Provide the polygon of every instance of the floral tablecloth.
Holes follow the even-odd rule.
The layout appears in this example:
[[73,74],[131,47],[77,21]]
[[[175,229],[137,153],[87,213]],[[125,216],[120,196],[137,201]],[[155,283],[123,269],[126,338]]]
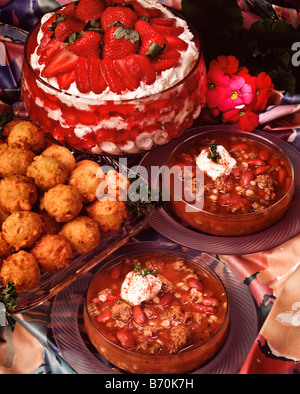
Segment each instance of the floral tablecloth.
[[[249,288],[255,300],[262,319],[258,334],[241,369],[237,371],[241,374],[270,373],[291,374],[300,373],[300,234],[278,247],[252,254],[242,255],[219,255],[219,259],[230,267]],[[76,373],[63,358],[55,344],[51,327],[52,299],[42,305],[23,314],[8,317],[6,325],[0,323],[0,374],[23,373],[46,374],[54,373],[69,374]],[[11,112],[15,115],[26,115],[20,95],[20,83],[24,43],[28,32],[44,13],[68,2],[63,0],[0,0],[0,113]],[[290,52],[287,69],[280,68],[281,80],[276,69],[273,74],[277,83],[269,101],[267,109],[260,115],[258,128],[280,137],[300,151],[300,99],[296,76],[300,74],[300,34],[296,40],[294,48],[284,48]],[[254,24],[256,29],[265,26],[265,21],[282,21],[287,35],[290,28],[299,29],[300,21],[300,5],[298,0],[267,1],[263,0],[226,0],[226,9],[232,12],[228,17],[238,22],[231,34],[236,38],[241,30],[250,32]],[[224,0],[161,0],[161,2],[183,12],[193,20],[201,32],[201,16],[211,17],[216,23],[224,17]],[[146,229],[133,241],[150,240],[159,240],[170,243],[152,229]],[[208,47],[206,61],[215,54]],[[223,28],[223,36],[227,34],[228,25],[220,27],[218,23],[219,29]],[[224,45],[224,53],[220,52],[216,55],[231,55]],[[196,121],[205,124],[206,118],[201,118]],[[276,48],[269,48],[276,50],[278,55],[284,53]],[[233,46],[233,55],[238,55]],[[286,83],[286,89],[279,84]]]

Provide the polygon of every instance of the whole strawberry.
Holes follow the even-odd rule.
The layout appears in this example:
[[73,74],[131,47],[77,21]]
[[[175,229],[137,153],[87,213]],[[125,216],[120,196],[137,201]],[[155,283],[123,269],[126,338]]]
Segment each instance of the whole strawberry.
[[100,33],[92,30],[88,30],[81,33],[79,37],[78,37],[70,44],[69,49],[74,53],[81,56],[88,58],[100,58],[100,45],[102,41],[102,37]]
[[163,35],[155,29],[147,22],[141,19],[136,22],[135,26],[135,30],[140,34],[141,45],[139,49],[139,53],[147,56],[150,58],[155,58],[159,56],[166,50],[168,45],[167,41]]
[[119,6],[110,7],[106,8],[103,12],[101,16],[101,26],[103,30],[104,34],[106,32],[109,26],[115,22],[119,22],[123,24],[125,26],[131,29],[135,29],[134,28],[136,21],[137,23],[138,17],[135,11],[134,11],[130,8],[126,6],[117,5]]
[[103,58],[118,59],[123,58],[128,55],[137,52],[139,47],[139,34],[134,30],[132,30],[119,23],[109,27],[104,35]]
[[54,30],[54,33],[57,40],[63,42],[71,35],[75,33],[79,32],[83,30],[85,26],[85,23],[71,16],[68,16],[60,15],[52,25],[51,29]]
[[76,18],[81,20],[86,23],[93,20],[98,20],[100,17],[106,6],[106,1],[104,0],[80,0],[77,6],[75,16],[76,14]]

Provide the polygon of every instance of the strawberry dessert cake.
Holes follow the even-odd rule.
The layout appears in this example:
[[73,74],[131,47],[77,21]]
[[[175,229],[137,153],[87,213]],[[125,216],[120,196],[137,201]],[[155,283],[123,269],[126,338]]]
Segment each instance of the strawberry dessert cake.
[[205,100],[206,78],[206,71],[198,36],[191,28],[183,17],[154,0],[81,0],[69,4],[45,15],[28,36],[25,51],[22,84],[22,95],[30,116],[43,130],[62,142],[78,150],[101,154],[121,155],[138,153],[166,143],[183,132],[199,115]]

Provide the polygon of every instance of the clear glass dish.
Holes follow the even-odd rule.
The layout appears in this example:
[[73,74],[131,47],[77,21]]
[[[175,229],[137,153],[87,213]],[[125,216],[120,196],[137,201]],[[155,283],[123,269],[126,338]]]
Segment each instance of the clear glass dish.
[[[172,241],[189,248],[204,252],[221,254],[236,255],[259,252],[273,248],[278,246],[289,240],[298,234],[300,230],[300,212],[299,207],[300,185],[300,153],[291,144],[275,136],[271,133],[255,130],[252,134],[259,135],[269,140],[281,148],[284,153],[288,156],[293,166],[295,179],[295,191],[291,206],[278,222],[262,231],[253,234],[241,236],[216,236],[199,231],[189,226],[181,220],[166,206],[154,212],[150,219],[149,224],[159,233]],[[165,165],[171,154],[178,144],[182,142],[186,139],[187,133],[185,133],[177,139],[166,146],[156,149],[146,154],[142,159],[140,163],[140,167],[145,169],[152,177],[147,181],[155,191],[159,182],[161,173],[160,168]],[[189,130],[189,136],[192,136],[209,131],[215,130],[216,126],[203,126]],[[235,126],[221,125],[217,127],[224,132],[237,130]]]
[[[139,233],[147,224],[153,212],[152,208],[148,211],[144,211],[139,215],[129,211],[129,217],[124,223],[118,232],[112,235],[102,237],[97,247],[91,251],[85,254],[75,256],[70,267],[60,270],[55,273],[42,273],[41,280],[39,286],[29,291],[22,291],[18,292],[16,308],[8,311],[13,314],[26,311],[50,299],[90,270],[114,252],[120,247],[128,242],[129,239]],[[98,157],[94,155],[77,153],[74,153],[76,160],[84,159],[95,160],[102,166],[106,165],[119,171],[119,163],[112,158],[108,158],[104,156]],[[0,291],[1,289],[1,281],[0,283]],[[121,169],[124,171],[125,167]]]
[[259,329],[260,323],[255,303],[248,288],[229,267],[211,255],[170,242],[152,241],[145,242],[129,242],[98,266],[93,269],[66,288],[55,297],[51,314],[51,322],[56,343],[63,357],[78,374],[92,374],[117,375],[116,379],[121,374],[128,374],[107,361],[93,346],[87,336],[83,319],[84,302],[89,284],[100,267],[111,259],[132,252],[139,253],[150,248],[159,252],[163,250],[179,252],[195,261],[201,260],[217,273],[226,288],[230,310],[230,325],[228,339],[220,351],[210,360],[205,364],[193,371],[192,374],[233,374],[238,372],[245,360],[255,340]]
[[[137,99],[113,101],[102,100],[86,97],[79,97],[51,86],[38,76],[30,64],[30,57],[37,45],[37,36],[40,26],[40,21],[30,33],[25,44],[22,84],[21,90],[24,102],[33,121],[45,131],[50,131],[53,137],[60,141],[69,145],[78,150],[102,154],[119,155],[127,155],[148,151],[156,146],[163,145],[179,135],[192,125],[194,119],[198,117],[205,102],[206,88],[206,68],[199,36],[195,29],[191,28],[194,35],[195,43],[199,50],[199,56],[195,65],[188,75],[181,81],[172,87],[161,92]],[[107,121],[114,118],[125,126],[120,130]],[[80,139],[75,133],[76,126],[87,131]],[[99,126],[104,120],[105,128]],[[184,19],[183,17],[172,10],[173,13]]]
[[[194,370],[210,360],[224,345],[228,337],[230,314],[228,303],[226,290],[220,278],[203,260],[195,258],[189,257],[186,254],[164,249],[149,248],[145,245],[143,252],[138,252],[134,251],[119,256],[103,265],[93,278],[88,288],[83,313],[85,329],[89,338],[93,345],[109,362],[125,371],[138,374],[179,374],[188,372]],[[155,256],[156,254],[170,256],[175,259],[183,259],[187,266],[199,274],[201,278],[207,277],[213,284],[214,288],[221,292],[225,295],[225,306],[224,315],[218,324],[218,329],[206,340],[202,343],[191,346],[175,354],[167,355],[144,354],[126,349],[119,345],[112,342],[104,336],[96,325],[94,319],[90,315],[87,307],[97,292],[97,277],[101,276],[103,272],[107,271],[125,258],[142,258],[141,255],[150,255]]]
[[[184,222],[195,229],[209,234],[221,236],[239,236],[253,234],[265,229],[276,223],[285,213],[291,205],[293,199],[295,187],[295,181],[293,165],[281,148],[266,138],[251,133],[247,133],[240,131],[227,131],[219,130],[217,126],[214,130],[191,137],[178,145],[171,154],[167,162],[168,168],[179,164],[179,157],[182,153],[187,154],[193,149],[196,149],[202,145],[205,138],[217,141],[225,136],[228,141],[231,137],[237,145],[242,141],[259,143],[258,149],[270,148],[272,153],[276,154],[277,161],[286,164],[283,168],[286,168],[286,176],[291,178],[288,188],[279,199],[261,211],[257,211],[249,213],[228,213],[212,212],[205,208],[201,209],[188,202],[183,198],[179,196],[171,185],[169,208]],[[269,166],[269,170],[274,169],[273,173],[263,172],[264,176],[272,176],[277,173],[277,168]],[[232,193],[218,193],[219,197],[229,195]],[[207,194],[204,194],[204,205],[207,198]],[[274,178],[278,185],[278,188],[281,187],[277,179]],[[250,196],[249,198],[257,198],[257,196]],[[264,165],[269,163],[266,160]],[[238,197],[238,193],[233,195]],[[250,170],[254,173],[254,169]],[[226,182],[230,182],[229,178]]]

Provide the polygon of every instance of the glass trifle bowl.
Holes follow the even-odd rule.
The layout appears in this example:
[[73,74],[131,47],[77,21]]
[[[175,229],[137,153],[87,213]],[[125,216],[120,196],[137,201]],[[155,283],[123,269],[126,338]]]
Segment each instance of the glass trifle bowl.
[[[200,38],[197,33],[181,15],[158,3],[146,0],[128,1],[132,9],[137,4],[151,13],[147,23],[157,27],[157,23],[174,24],[170,26],[159,25],[162,29],[170,27],[176,29],[167,31],[168,47],[167,53],[181,53],[177,65],[161,72],[155,67],[156,78],[153,83],[141,81],[138,88],[129,90],[125,87],[121,92],[114,92],[108,82],[106,88],[100,93],[95,93],[92,89],[82,94],[75,80],[68,89],[60,88],[55,77],[43,77],[43,67],[40,63],[39,48],[45,35],[50,33],[44,26],[49,26],[54,17],[52,13],[43,17],[30,33],[26,41],[22,83],[22,94],[25,105],[33,122],[62,143],[68,145],[77,150],[100,154],[121,156],[140,153],[167,143],[188,128],[199,115],[205,102],[206,88],[206,70]],[[116,63],[120,59],[105,59],[105,64],[117,71]],[[175,48],[170,42],[175,39],[183,45],[184,49]],[[63,13],[68,6],[55,10],[54,14]],[[98,62],[103,63],[103,51]],[[136,56],[145,56],[138,50]],[[64,42],[65,49],[71,45]],[[104,70],[100,64],[100,73]],[[121,79],[125,85],[127,79]],[[137,15],[139,21],[141,13]],[[130,55],[134,60],[138,58]]]

